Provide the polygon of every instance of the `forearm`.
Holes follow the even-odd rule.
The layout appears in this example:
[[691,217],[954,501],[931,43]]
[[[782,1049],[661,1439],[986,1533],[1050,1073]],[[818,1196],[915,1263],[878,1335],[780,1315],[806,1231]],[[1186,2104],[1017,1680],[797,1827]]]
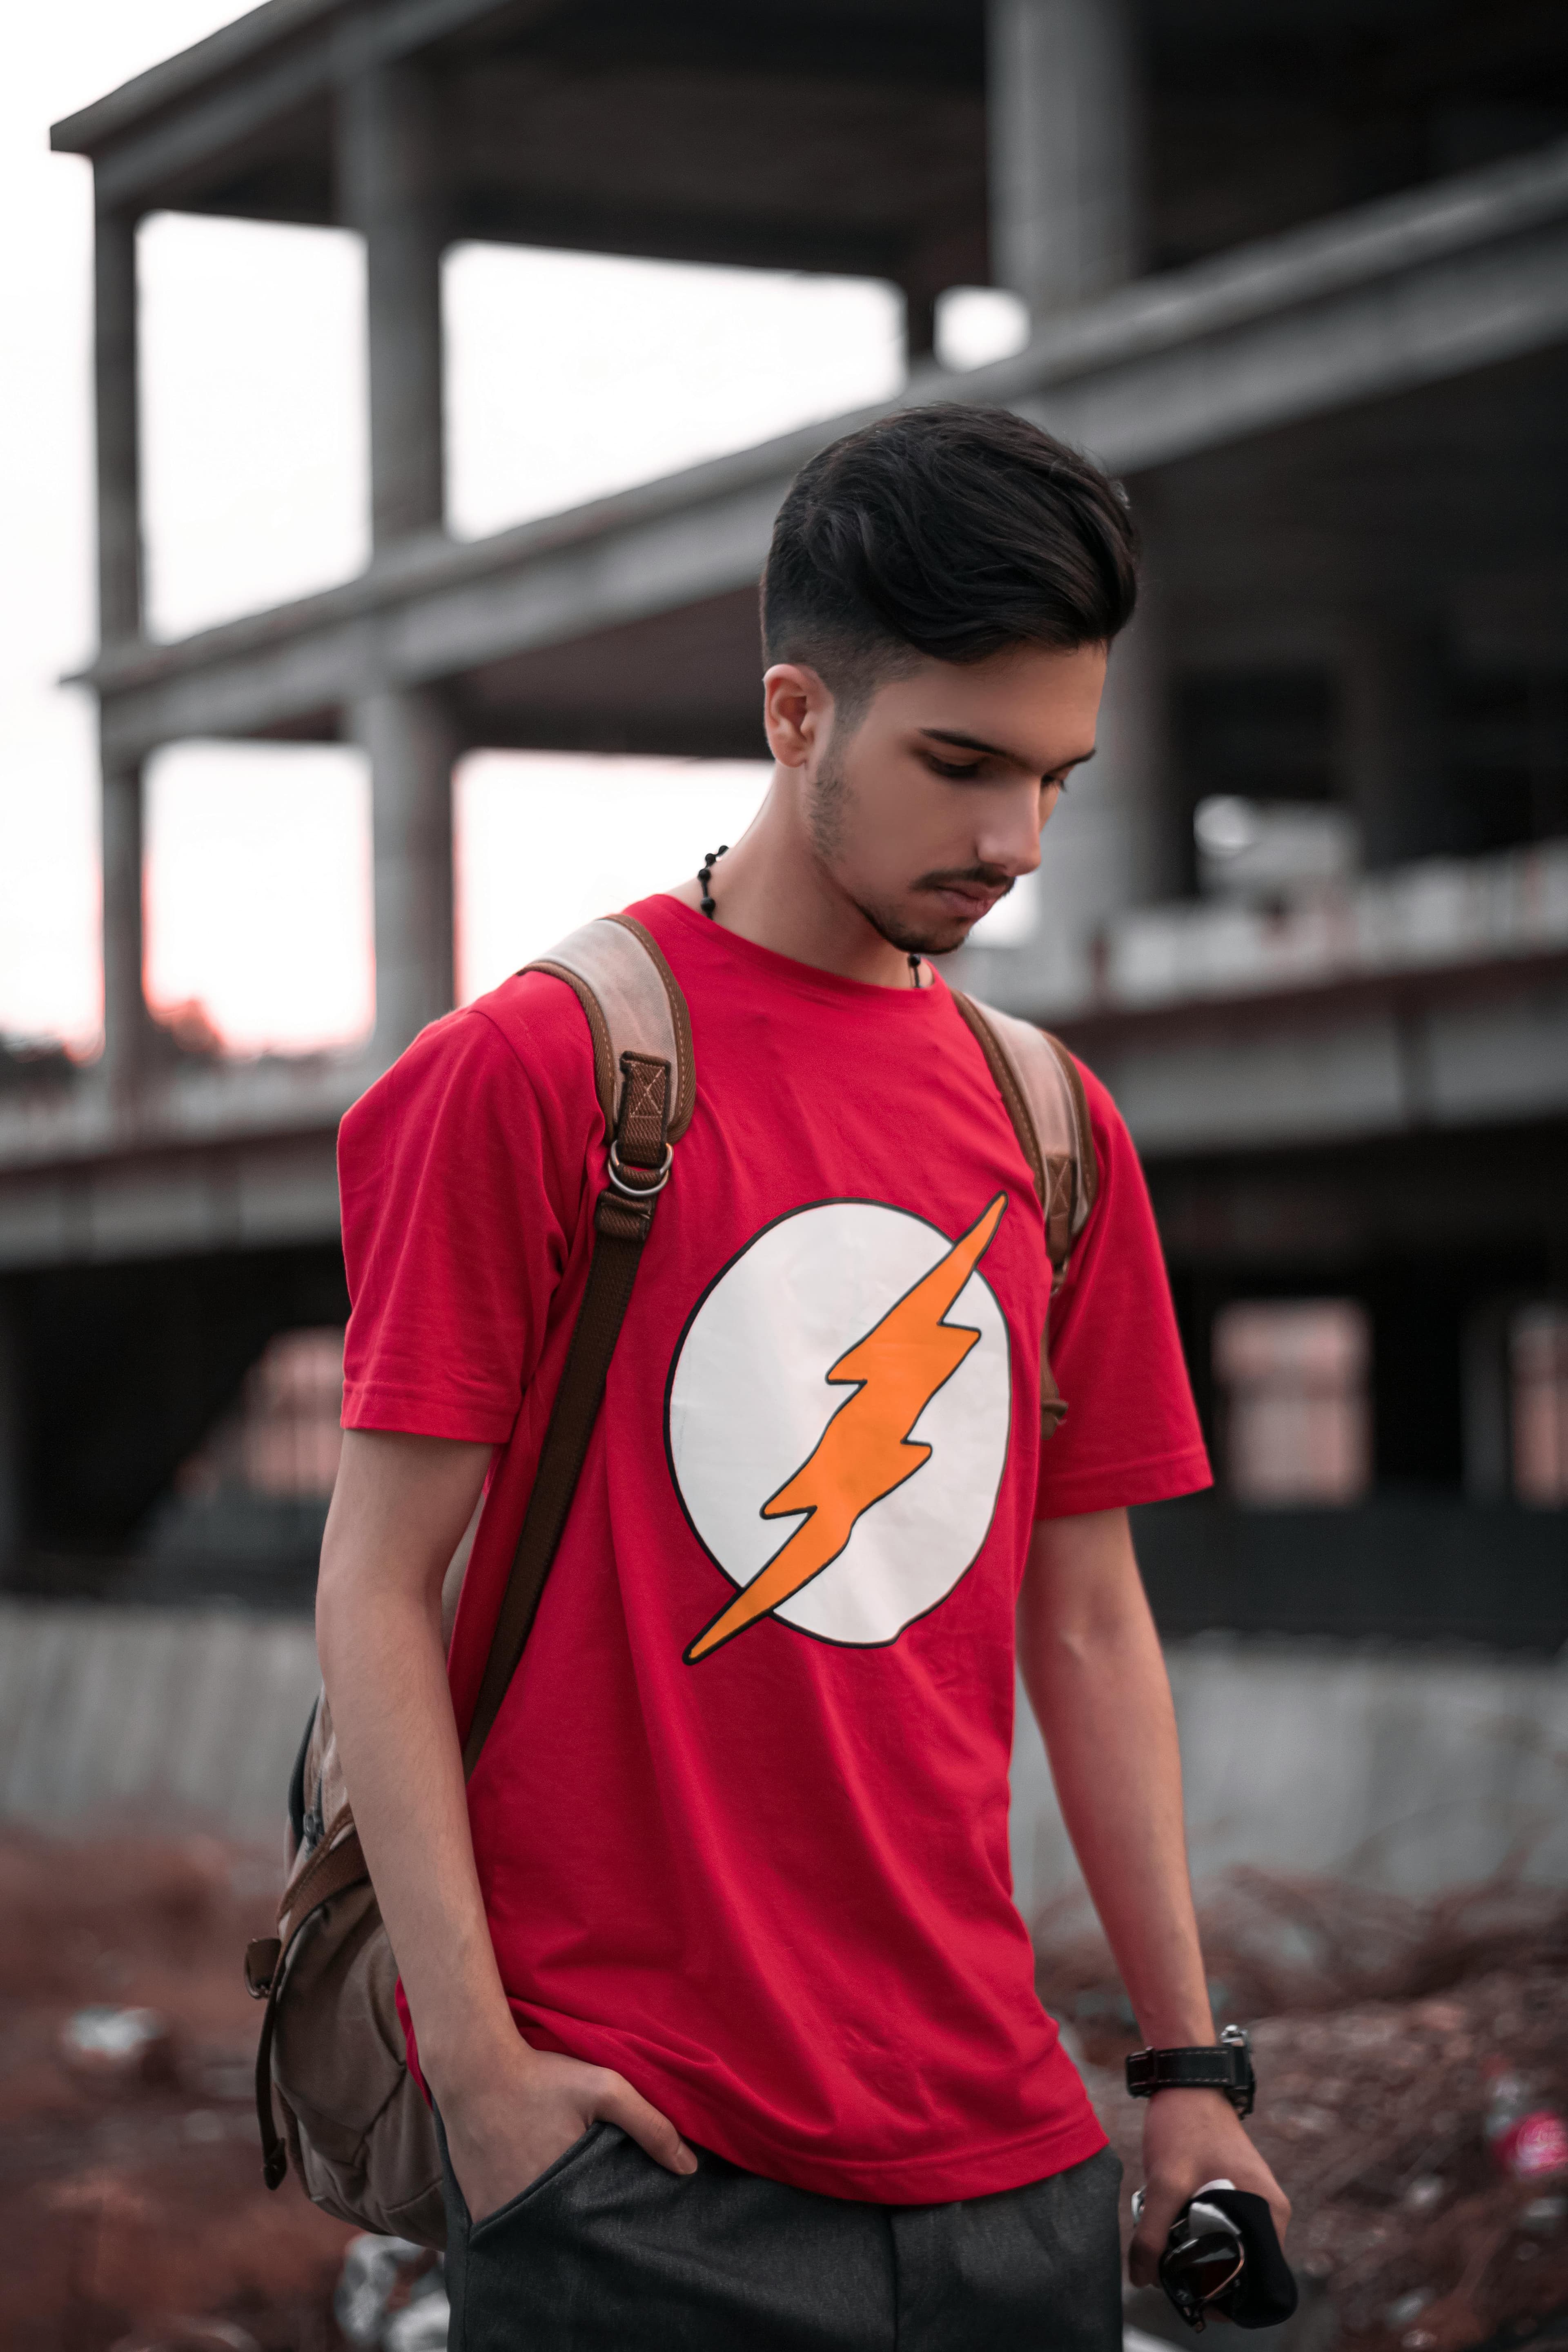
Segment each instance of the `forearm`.
[[[1048,1750],[1063,1815],[1143,2037],[1153,2046],[1208,2045],[1215,2038],[1187,1868],[1174,1712],[1163,1657],[1139,1578],[1125,1511],[1045,1522],[1037,1528],[1019,1612],[1020,1664]],[[1223,2095],[1211,2090],[1168,2090],[1149,2101],[1143,2130],[1146,2200],[1129,2257],[1134,2284],[1151,2285],[1172,2221],[1200,2182],[1223,2177],[1268,2199],[1281,2235],[1289,2221],[1289,2205]]]
[[447,1684],[441,1632],[441,1577],[469,1516],[489,1449],[350,1433],[323,1545],[316,1619],[321,1662],[357,1826],[415,2022],[426,2077],[441,2089],[460,2083],[500,2037],[516,2039],[488,1930],[470,1838],[461,1757]]
[[1204,2044],[1215,2038],[1188,1875],[1175,1717],[1163,1657],[1138,1573],[1124,1511],[1041,1523],[1036,1533],[1020,1609],[1019,1663],[1047,1747],[1063,1818],[1143,2036],[1154,2045]]

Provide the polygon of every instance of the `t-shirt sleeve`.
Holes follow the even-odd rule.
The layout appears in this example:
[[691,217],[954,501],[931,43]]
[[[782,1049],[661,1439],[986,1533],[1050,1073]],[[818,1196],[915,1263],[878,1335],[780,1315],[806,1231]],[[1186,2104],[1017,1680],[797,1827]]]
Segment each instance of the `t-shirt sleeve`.
[[430,1026],[350,1111],[340,1129],[338,1157],[344,1254],[352,1309],[345,1342],[343,1425],[496,1444],[507,1442],[543,1342],[550,1301],[562,1278],[583,1179],[581,1152],[574,1171],[550,1112],[557,1107],[534,1082],[514,1042],[485,1012],[469,1009]]
[[1178,1334],[1165,1267],[1143,1175],[1125,1125],[1103,1085],[1083,1069],[1099,1165],[1100,1192],[1052,1309],[1049,1349],[1052,1370],[1068,1409],[1056,1433],[1041,1449],[1036,1517],[1060,1517],[1174,1497],[1209,1486],[1211,1475]]

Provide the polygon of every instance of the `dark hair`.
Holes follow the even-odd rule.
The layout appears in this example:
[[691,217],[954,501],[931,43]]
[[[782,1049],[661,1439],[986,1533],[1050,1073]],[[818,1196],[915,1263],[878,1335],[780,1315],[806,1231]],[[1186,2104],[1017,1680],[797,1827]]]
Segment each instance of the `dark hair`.
[[918,655],[954,663],[975,662],[1010,645],[1029,642],[1063,649],[1112,639],[1131,616],[1137,594],[1137,536],[1122,488],[1080,454],[1006,409],[947,404],[906,409],[834,443],[801,469],[778,512],[762,584],[763,648],[767,663],[794,659],[816,667],[841,705],[859,706],[879,680]]

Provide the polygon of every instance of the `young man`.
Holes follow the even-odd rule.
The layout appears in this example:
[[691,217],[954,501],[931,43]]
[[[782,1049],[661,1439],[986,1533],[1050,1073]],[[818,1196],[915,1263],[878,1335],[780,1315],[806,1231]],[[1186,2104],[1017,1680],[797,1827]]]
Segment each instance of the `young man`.
[[[1214,2042],[1187,1879],[1173,1707],[1130,1542],[1126,1507],[1208,1481],[1141,1171],[1113,1105],[1086,1072],[1100,1188],[1050,1317],[1050,1358],[1068,1413],[1041,1447],[1039,1344],[1051,1278],[1029,1168],[977,1043],[932,966],[1039,857],[1041,829],[1093,743],[1109,648],[1135,601],[1134,537],[1120,491],[1083,459],[1008,414],[955,407],[910,411],[840,442],[805,467],[781,509],[763,585],[764,723],[776,767],[757,820],[708,875],[637,905],[689,1003],[699,1101],[643,1258],[568,1526],[521,1664],[467,1789],[459,1753],[587,1266],[606,1155],[584,1013],[558,979],[529,973],[426,1030],[344,1121],[340,1164],[351,1293],[342,1465],[322,1553],[320,1652],[363,1842],[399,1964],[417,2062],[445,2131],[457,2347],[1120,2347],[1116,2162],[1033,1987],[1030,1939],[1011,1899],[1006,1837],[1016,1655],[1045,1735],[1066,1820],[1146,2040],[1165,2048]],[[1140,2279],[1184,2199],[1217,2175],[1287,2206],[1219,2091],[1171,2088],[1149,2102]],[[848,1475],[823,1460],[825,1432],[884,1375],[859,1346],[938,1263],[963,1295],[900,1340],[899,1391]],[[441,1583],[485,1491],[450,1652],[442,1654]],[[789,1544],[799,1564],[771,1607],[747,1610],[745,1588]]]

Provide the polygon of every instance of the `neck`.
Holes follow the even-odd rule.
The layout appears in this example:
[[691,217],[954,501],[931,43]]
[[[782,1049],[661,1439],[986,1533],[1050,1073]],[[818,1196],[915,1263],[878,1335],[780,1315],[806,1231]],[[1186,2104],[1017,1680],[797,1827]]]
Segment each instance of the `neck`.
[[[721,928],[792,960],[838,976],[877,985],[908,989],[912,982],[909,956],[882,938],[826,870],[797,817],[788,783],[778,769],[760,811],[743,835],[713,867],[710,887],[715,905],[714,921]],[[700,907],[702,893],[697,879],[676,884],[668,894],[694,908]],[[921,984],[930,983],[930,968],[921,965]]]

